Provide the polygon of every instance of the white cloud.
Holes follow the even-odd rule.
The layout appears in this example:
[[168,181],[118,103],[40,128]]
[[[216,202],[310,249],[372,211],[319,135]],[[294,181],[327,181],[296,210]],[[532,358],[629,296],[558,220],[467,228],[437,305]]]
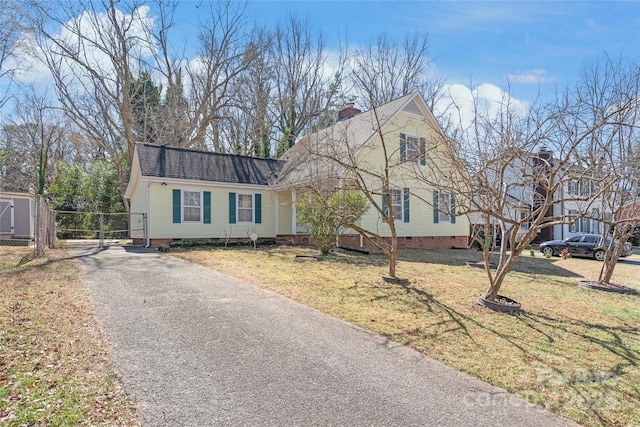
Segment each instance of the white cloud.
[[514,112],[519,115],[525,115],[528,109],[528,102],[514,98],[500,88],[492,84],[484,83],[472,89],[462,84],[453,84],[447,85],[443,88],[444,96],[439,100],[435,106],[434,112],[436,116],[449,118],[454,126],[464,129],[468,129],[476,116],[476,112],[484,116],[493,118],[497,116],[506,104]]
[[[113,60],[109,54],[117,54],[111,46],[104,46],[113,42],[115,36],[113,26],[106,13],[96,13],[89,11],[85,11],[78,16],[70,19],[64,23],[54,37],[62,43],[68,51],[72,52],[88,67],[108,78],[115,73]],[[63,75],[69,76],[74,75],[77,79],[82,80],[87,71],[65,55],[55,55],[63,49],[50,41],[45,41],[43,46],[39,46],[32,34],[28,34],[19,43],[20,47],[15,59],[18,70],[15,76],[18,81],[25,83],[48,83],[52,82],[52,77],[43,60],[42,49],[61,62]],[[149,32],[153,27],[155,19],[149,16],[150,10],[148,6],[141,6],[134,10],[130,14],[126,14],[119,10],[115,11],[115,18],[123,28],[127,28],[125,36],[131,52],[130,58],[148,58],[152,56],[156,49]]]
[[546,76],[546,70],[542,69],[534,69],[515,74],[509,74],[508,77],[509,81],[516,83],[531,84],[550,83],[558,80],[555,78]]

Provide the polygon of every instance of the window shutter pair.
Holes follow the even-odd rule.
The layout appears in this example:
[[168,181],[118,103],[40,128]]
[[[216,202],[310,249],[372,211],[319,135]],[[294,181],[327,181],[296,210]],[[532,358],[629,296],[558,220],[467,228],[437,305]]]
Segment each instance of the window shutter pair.
[[[433,192],[433,223],[439,223],[439,192],[435,189]],[[450,196],[450,223],[455,225],[456,221],[456,213],[455,198],[452,193]]]
[[[229,224],[237,224],[237,211],[236,207],[237,193],[233,192],[229,192]],[[254,194],[254,201],[255,204],[254,209],[254,218],[256,224],[261,224],[261,194]]]
[[[403,192],[403,222],[408,223],[410,220],[409,205],[410,207],[409,200],[409,189],[404,187]],[[385,216],[389,216],[387,199],[386,195],[382,195],[382,208]]]
[[[180,189],[173,189],[173,223],[181,223],[182,217],[182,206],[181,199],[182,193]],[[211,193],[208,191],[203,191],[203,223],[207,224],[211,224]]]

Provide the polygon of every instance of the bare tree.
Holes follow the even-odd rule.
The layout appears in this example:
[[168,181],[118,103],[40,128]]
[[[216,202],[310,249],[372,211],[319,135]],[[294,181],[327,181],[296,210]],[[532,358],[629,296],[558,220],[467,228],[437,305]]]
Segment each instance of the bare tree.
[[[592,162],[597,165],[596,173],[599,185],[604,186],[599,198],[601,208],[592,211],[587,217],[603,224],[603,242],[608,242],[603,257],[603,264],[597,282],[613,286],[610,281],[625,244],[640,223],[640,69],[638,65],[620,57],[615,59],[603,54],[600,60],[587,67],[583,73],[585,99],[589,99],[593,105],[600,106],[599,99],[607,99],[614,113],[608,117],[606,124],[593,133],[591,151]],[[602,111],[598,114],[606,115],[608,111]],[[608,177],[606,181],[602,183],[602,177]]]
[[356,97],[361,100],[365,108],[370,108],[390,101],[416,91],[422,94],[429,108],[433,111],[435,104],[442,95],[441,90],[443,82],[430,71],[431,61],[428,55],[428,37],[426,33],[412,35],[406,34],[401,44],[388,38],[387,33],[383,33],[378,36],[376,44],[353,50],[351,80]]
[[[587,196],[566,194],[563,190],[575,176],[574,170],[578,169],[583,176],[594,176],[597,164],[591,161],[591,142],[598,132],[626,108],[611,97],[589,97],[587,84],[583,82],[562,92],[552,104],[533,103],[524,115],[515,110],[508,95],[489,109],[476,103],[472,120],[465,126],[461,123],[461,138],[456,141],[445,138],[446,144],[427,146],[426,151],[428,173],[416,172],[427,185],[438,188],[439,192],[455,196],[457,213],[469,215],[479,234],[473,236],[483,244],[483,254],[489,286],[483,298],[493,301],[497,299],[505,278],[519,255],[541,232],[556,224],[566,224],[576,219],[559,208],[564,202],[577,201],[583,203],[586,210],[612,181],[612,175],[600,176],[600,188]],[[496,269],[490,267],[491,248],[488,241],[492,235],[502,237]],[[444,154],[449,161],[441,162]]]
[[249,56],[255,59],[250,62],[247,67],[232,83],[235,102],[224,107],[220,114],[223,122],[220,128],[225,144],[226,151],[238,154],[261,157],[271,157],[274,134],[273,130],[275,119],[272,113],[275,100],[274,93],[274,71],[268,55],[268,49],[271,42],[271,35],[266,31],[255,28],[253,32],[252,41],[247,50]]
[[274,42],[272,46],[270,61],[274,64],[275,88],[277,95],[274,115],[277,117],[276,128],[282,135],[282,143],[281,152],[293,146],[302,131],[327,110],[336,105],[338,97],[344,62],[341,52],[335,63],[335,69],[330,72],[323,34],[313,37],[308,20],[300,20],[290,15],[286,23],[276,28]]
[[251,37],[252,29],[246,25],[244,15],[246,3],[226,2],[210,2],[206,19],[201,25],[199,36],[200,47],[199,56],[185,66],[188,85],[185,91],[189,93],[187,97],[189,115],[187,130],[189,139],[185,146],[221,152],[225,151],[224,142],[221,136],[221,128],[225,107],[238,105],[238,85],[233,83],[260,57],[262,46],[256,45]]
[[[30,6],[43,61],[53,76],[57,95],[66,112],[86,138],[99,146],[117,169],[123,195],[128,181],[129,168],[140,129],[153,131],[150,139],[158,143],[222,151],[219,135],[220,114],[225,106],[235,103],[236,94],[232,83],[252,62],[257,54],[249,46],[251,40],[243,19],[245,5],[232,2],[211,2],[199,31],[199,56],[190,61],[174,51],[169,41],[174,25],[175,2],[157,1],[158,20],[148,16],[149,9],[137,2],[116,2],[112,0],[93,0],[80,3],[71,1],[49,7],[43,3],[34,1]],[[152,80],[158,84],[162,105],[147,105],[148,97],[139,95]],[[150,70],[148,78],[138,78],[144,70]]]
[[67,114],[87,139],[95,143],[104,151],[117,170],[123,195],[128,181],[128,169],[133,153],[135,142],[133,126],[131,95],[131,83],[137,67],[153,50],[153,46],[144,29],[147,23],[146,9],[141,8],[139,3],[118,3],[119,10],[113,0],[103,0],[79,3],[71,1],[49,7],[42,3],[31,3],[31,14],[42,59],[51,73],[58,98]]
[[0,107],[1,109],[9,98],[12,80],[13,82],[14,72],[18,69],[19,64],[14,55],[19,43],[20,37],[25,29],[24,9],[15,1],[11,0],[0,0],[0,81],[4,80],[0,94]]
[[57,162],[65,160],[65,155],[69,145],[68,141],[69,131],[65,118],[61,111],[49,105],[45,95],[37,95],[32,91],[24,92],[15,110],[13,119],[11,123],[3,127],[3,150],[6,154],[5,162],[2,174],[2,188],[7,191],[15,191],[34,192],[40,195],[44,195],[47,186],[53,179]]

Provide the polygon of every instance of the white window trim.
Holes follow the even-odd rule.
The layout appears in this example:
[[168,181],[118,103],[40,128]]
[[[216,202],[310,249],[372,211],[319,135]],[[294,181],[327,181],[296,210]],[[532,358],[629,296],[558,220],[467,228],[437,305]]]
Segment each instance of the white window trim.
[[[181,188],[181,223],[186,224],[203,224],[203,207],[204,199],[202,190],[189,189]],[[199,221],[189,221],[185,220],[186,215],[185,214],[185,207],[196,207],[194,206],[185,206],[184,199],[185,201],[185,192],[195,193],[199,193],[200,206],[199,207]]]
[[[255,201],[255,193],[236,193],[236,220],[237,224],[255,224],[255,208],[256,210]],[[241,211],[240,204],[240,196],[251,196],[252,205],[251,208],[251,221],[241,221],[239,212]],[[246,209],[245,207],[241,209]]]
[[[444,193],[440,192],[438,196],[438,224],[451,224],[451,219],[453,215],[451,213],[451,197],[452,193]],[[444,206],[442,202],[442,196],[447,194],[448,198],[448,205],[445,210],[441,210],[441,206]],[[446,214],[448,218],[443,220],[441,217],[442,214]],[[448,214],[445,212],[449,212]]]
[[[404,157],[403,161],[419,164],[420,162],[420,136],[418,135],[405,134],[405,146]],[[415,155],[409,156],[409,139],[416,139],[416,145]]]
[[400,210],[399,208],[400,215],[400,219],[396,218],[397,213],[399,212],[394,209],[393,211],[394,215],[394,223],[404,223],[404,200],[405,196],[403,188],[390,188],[390,203],[393,207],[393,192],[396,191],[400,192]]

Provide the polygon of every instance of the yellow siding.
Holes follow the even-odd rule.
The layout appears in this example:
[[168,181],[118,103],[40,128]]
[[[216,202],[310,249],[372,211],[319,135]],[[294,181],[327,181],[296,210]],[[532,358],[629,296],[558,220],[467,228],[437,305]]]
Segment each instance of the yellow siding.
[[[276,193],[271,190],[260,190],[244,188],[240,186],[223,188],[205,185],[180,185],[170,184],[164,187],[159,183],[153,183],[150,188],[151,205],[150,232],[150,238],[192,239],[225,238],[248,238],[252,233],[256,233],[259,238],[275,238],[275,211]],[[173,189],[178,189],[190,191],[211,191],[211,223],[173,223]],[[248,194],[262,194],[262,224],[229,224],[229,192]]]
[[[147,183],[143,181],[139,175],[136,179],[134,190],[131,196],[130,203],[130,212],[133,214],[146,214],[148,218],[149,196],[149,189]],[[131,238],[144,238],[144,233],[142,225],[138,225],[137,221],[141,217],[138,215],[132,216],[132,221],[136,221],[136,225],[131,225]]]
[[[434,223],[433,207],[431,205],[433,198],[433,190],[415,177],[413,173],[409,173],[407,166],[396,166],[392,169],[391,186],[398,188],[408,188],[411,194],[409,203],[410,219],[408,223],[396,222],[396,229],[398,236],[466,236],[469,232],[469,223],[466,216],[456,216],[456,224],[444,223]],[[400,160],[400,133],[420,136],[426,139],[427,150],[434,146],[440,137],[423,118],[405,113],[399,113],[392,121],[385,126],[383,134],[387,153],[391,160],[390,164],[397,164]],[[383,175],[385,156],[380,137],[376,136],[361,152],[358,159],[360,169],[365,169]],[[361,222],[364,228],[378,233],[384,236],[390,236],[388,225],[381,218],[380,213],[372,206],[364,216]],[[368,185],[371,190],[378,191],[382,188],[382,181],[373,176],[368,180]],[[382,196],[373,196],[378,198],[377,203],[382,203]],[[410,166],[421,168],[426,172],[426,166]]]
[[292,195],[290,191],[284,191],[279,193],[279,219],[278,217],[279,225],[279,235],[286,235],[293,234],[292,227]]

